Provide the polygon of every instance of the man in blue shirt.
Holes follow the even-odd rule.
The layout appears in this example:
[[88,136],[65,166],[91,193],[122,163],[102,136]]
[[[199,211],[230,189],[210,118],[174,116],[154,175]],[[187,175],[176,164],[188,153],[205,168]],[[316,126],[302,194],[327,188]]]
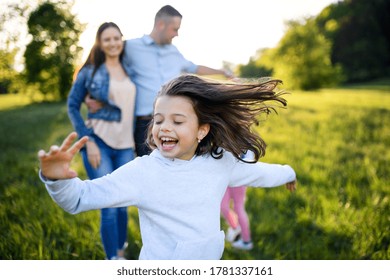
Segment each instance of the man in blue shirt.
[[[159,10],[155,17],[154,26],[151,33],[140,38],[126,40],[124,62],[132,69],[131,78],[136,86],[136,102],[135,113],[136,117],[135,132],[136,151],[138,156],[148,154],[149,150],[146,144],[146,132],[148,125],[152,118],[153,104],[155,97],[163,84],[183,73],[191,73],[201,75],[223,75],[228,78],[232,78],[231,73],[227,71],[216,69],[201,65],[197,65],[186,59],[172,43],[172,39],[177,36],[181,24],[182,16],[176,9],[169,5],[166,5]],[[86,102],[91,111],[94,106],[90,105],[91,101]]]

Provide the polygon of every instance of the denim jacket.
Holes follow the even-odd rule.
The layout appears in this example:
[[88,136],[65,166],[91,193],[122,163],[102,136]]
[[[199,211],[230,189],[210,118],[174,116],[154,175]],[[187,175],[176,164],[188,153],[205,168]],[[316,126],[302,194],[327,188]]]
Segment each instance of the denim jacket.
[[[120,121],[121,117],[121,110],[113,101],[109,99],[109,74],[105,64],[102,64],[97,70],[93,77],[92,76],[94,66],[90,65],[83,67],[79,72],[69,94],[67,103],[68,109],[68,115],[73,126],[80,138],[84,136],[91,136],[93,132],[92,128],[88,128],[85,124],[85,122],[81,114],[81,106],[87,94],[90,93],[91,97],[103,103],[103,108],[94,113],[88,112],[87,117],[89,118],[102,119],[108,121]],[[122,65],[126,73],[130,76],[130,69],[123,64]]]

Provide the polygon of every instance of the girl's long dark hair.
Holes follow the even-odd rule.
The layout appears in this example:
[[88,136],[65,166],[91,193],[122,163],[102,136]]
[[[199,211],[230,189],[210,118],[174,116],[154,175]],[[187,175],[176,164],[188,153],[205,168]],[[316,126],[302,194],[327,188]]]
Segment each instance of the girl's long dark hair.
[[[100,44],[101,35],[106,28],[113,27],[117,29],[118,29],[119,33],[123,36],[123,35],[119,27],[113,22],[106,22],[102,24],[101,24],[98,29],[96,34],[95,41],[95,42],[85,62],[82,67],[84,67],[88,65],[93,65],[94,67],[92,75],[93,76],[99,67],[105,62],[106,58],[105,54],[102,50]],[[123,56],[125,47],[125,45],[120,55],[120,61],[122,61]]]
[[[203,155],[208,153],[215,158],[220,159],[223,155],[223,150],[229,151],[238,159],[243,161],[240,157],[245,151],[250,150],[254,152],[256,163],[260,157],[265,156],[266,144],[260,136],[252,130],[252,125],[258,124],[257,116],[262,113],[267,114],[271,113],[272,111],[276,112],[275,108],[288,105],[286,100],[280,96],[285,92],[277,92],[275,87],[283,81],[275,79],[270,79],[266,81],[245,83],[224,83],[200,78],[194,75],[183,75],[165,84],[161,89],[157,97],[166,95],[169,96],[183,96],[187,97],[192,101],[194,109],[199,120],[199,125],[210,123],[210,130],[207,136],[200,142],[196,151],[196,155]],[[152,149],[157,148],[153,142],[151,131],[154,122],[151,122],[148,133],[148,144]]]

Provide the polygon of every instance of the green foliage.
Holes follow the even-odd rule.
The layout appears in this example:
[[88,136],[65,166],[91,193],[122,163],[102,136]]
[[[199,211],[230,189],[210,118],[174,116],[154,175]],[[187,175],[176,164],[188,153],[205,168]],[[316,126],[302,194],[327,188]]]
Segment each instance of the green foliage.
[[[288,108],[270,116],[256,128],[268,143],[267,154],[261,161],[268,162],[288,163],[296,170],[299,183],[296,193],[290,193],[283,187],[268,189],[249,189],[246,204],[251,224],[252,237],[255,245],[253,251],[245,252],[235,250],[227,243],[223,259],[377,259],[388,260],[390,256],[390,234],[389,211],[390,190],[388,186],[390,170],[389,160],[390,156],[390,91],[389,80],[366,86],[362,84],[341,89],[325,89],[315,92],[293,92],[285,97],[289,103]],[[17,106],[20,101],[17,95],[0,96],[0,133],[5,136],[0,138],[0,175],[0,259],[103,259],[104,255],[99,232],[99,211],[93,211],[76,215],[70,215],[61,210],[50,198],[38,177],[38,164],[36,153],[40,148],[48,149],[50,144],[59,143],[72,129],[66,113],[66,103],[25,104]],[[130,259],[137,259],[142,242],[140,236],[136,208],[129,208],[129,245],[125,256]],[[81,159],[78,155],[73,164],[82,178],[86,178]],[[224,229],[227,224],[221,218]]]
[[240,77],[247,78],[252,78],[267,77],[272,76],[272,68],[268,68],[266,67],[261,63],[259,63],[259,58],[269,49],[262,49],[258,50],[255,56],[250,58],[248,64],[244,65],[240,65],[238,66],[238,70],[240,74]]
[[251,59],[250,60],[247,65],[239,65],[238,70],[240,74],[240,77],[247,78],[255,78],[272,76],[272,71],[265,67],[260,65],[261,66],[256,65],[256,61],[255,61]]
[[[17,53],[20,50],[16,47],[12,47],[16,40],[15,36],[6,30],[7,24],[14,15],[16,7],[13,9],[9,6],[8,10],[0,12],[0,34],[2,35],[0,41],[0,93],[8,93],[12,92],[12,84],[18,76],[18,74],[14,67],[15,58]],[[5,8],[4,6],[0,8]]]
[[271,70],[273,76],[282,79],[288,88],[310,90],[337,85],[341,82],[361,82],[390,76],[390,0],[375,0],[371,1],[359,0],[345,0],[334,3],[323,9],[319,15],[313,18],[303,19],[299,21],[290,21],[287,25],[287,31],[275,48],[266,50],[259,56],[245,65],[240,66],[240,75],[245,76],[259,73],[261,67]]
[[12,82],[18,74],[13,67],[13,63],[15,54],[15,51],[9,52],[6,50],[1,50],[0,48],[0,58],[1,56],[0,63],[0,93],[6,93],[10,92],[10,90]]
[[331,59],[333,64],[341,64],[344,72],[348,81],[366,81],[370,79],[389,76],[390,72],[390,4],[389,0],[375,0],[371,1],[359,0],[347,0],[335,3],[326,8],[317,16],[316,21],[321,31],[327,38],[333,42]]
[[69,12],[72,6],[65,1],[61,1],[55,4],[50,2],[45,2],[30,14],[28,22],[28,29],[33,39],[27,46],[24,56],[25,58],[27,81],[32,84],[38,84],[42,93],[47,94],[51,93],[55,95],[59,98],[64,99],[69,91],[72,83],[72,78],[74,71],[75,60],[79,59],[79,54],[81,49],[78,45],[79,37],[84,28],[73,14]]
[[273,69],[273,76],[283,80],[284,84],[291,89],[296,89],[311,90],[318,89],[325,86],[331,86],[339,83],[341,79],[341,68],[333,66],[330,59],[331,47],[330,43],[319,31],[312,19],[306,19],[303,23],[296,21],[289,22],[287,31],[275,49],[269,50],[266,54],[266,59],[259,58],[259,64],[263,63],[266,67]]

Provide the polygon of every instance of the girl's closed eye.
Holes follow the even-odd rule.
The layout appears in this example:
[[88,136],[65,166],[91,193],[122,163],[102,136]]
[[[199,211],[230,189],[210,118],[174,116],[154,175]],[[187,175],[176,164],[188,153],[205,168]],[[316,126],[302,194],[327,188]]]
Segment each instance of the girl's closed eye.
[[163,119],[159,117],[160,118],[156,118],[156,116],[153,120],[153,123],[157,125],[161,124],[163,121]]
[[172,118],[172,123],[175,125],[180,125],[184,123],[185,121],[185,117],[181,115],[177,114],[178,115],[174,115]]

